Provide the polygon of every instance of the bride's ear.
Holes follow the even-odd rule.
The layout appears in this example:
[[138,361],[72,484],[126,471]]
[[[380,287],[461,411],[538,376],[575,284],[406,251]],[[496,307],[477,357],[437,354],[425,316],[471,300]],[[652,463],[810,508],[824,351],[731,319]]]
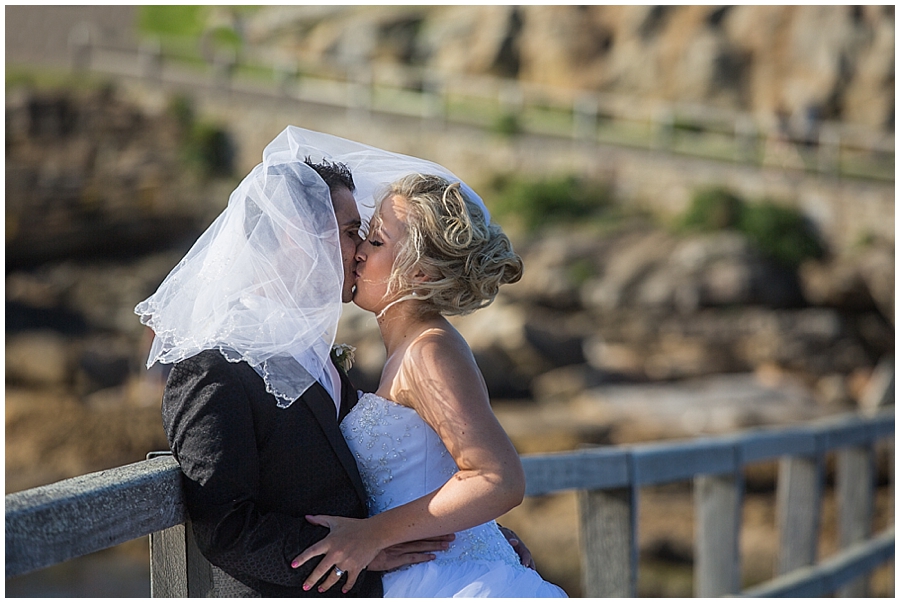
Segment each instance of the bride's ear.
[[415,284],[428,282],[432,280],[432,279],[421,267],[417,267],[413,269],[411,280]]

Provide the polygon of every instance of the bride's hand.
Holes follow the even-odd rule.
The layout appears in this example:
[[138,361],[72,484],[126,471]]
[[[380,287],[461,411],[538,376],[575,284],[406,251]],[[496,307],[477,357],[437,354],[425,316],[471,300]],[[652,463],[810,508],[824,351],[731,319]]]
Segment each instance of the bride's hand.
[[[325,580],[318,588],[319,592],[324,592],[331,588],[345,575],[347,581],[342,588],[343,593],[348,592],[354,585],[362,570],[366,569],[382,548],[380,544],[367,535],[367,530],[361,528],[365,520],[324,515],[306,516],[308,523],[328,527],[330,532],[325,538],[305,550],[292,561],[292,567],[297,568],[319,555],[325,556],[305,580],[303,589],[309,591],[325,576]],[[334,570],[339,569],[344,573],[337,575]]]

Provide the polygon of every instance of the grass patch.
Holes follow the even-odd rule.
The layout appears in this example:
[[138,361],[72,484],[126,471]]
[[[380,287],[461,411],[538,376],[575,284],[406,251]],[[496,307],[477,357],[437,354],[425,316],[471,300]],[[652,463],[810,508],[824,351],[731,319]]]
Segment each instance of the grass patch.
[[23,67],[7,67],[5,74],[5,84],[7,92],[20,87],[39,91],[58,90],[91,91],[114,86],[108,77],[89,74],[75,74],[70,70],[62,69]]
[[[236,29],[236,23],[241,14],[252,13],[260,8],[253,6],[235,6],[175,5],[153,5],[140,7],[138,15],[138,31],[141,36],[159,40],[165,54],[179,60],[196,60],[200,55],[225,51],[239,54],[245,42]],[[225,16],[225,21],[221,23],[218,17]],[[227,22],[230,14],[231,23]]]
[[209,6],[176,5],[156,5],[140,7],[138,17],[138,29],[141,34],[160,36],[189,37],[198,37],[203,34],[210,10]]

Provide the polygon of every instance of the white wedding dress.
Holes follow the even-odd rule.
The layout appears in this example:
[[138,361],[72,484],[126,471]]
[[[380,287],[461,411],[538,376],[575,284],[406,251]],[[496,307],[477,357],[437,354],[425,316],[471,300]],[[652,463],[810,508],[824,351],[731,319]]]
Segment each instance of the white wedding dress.
[[[368,496],[368,509],[371,516],[416,499],[439,488],[458,470],[452,457],[434,430],[413,410],[367,392],[340,425],[343,433],[356,459]],[[384,574],[384,597],[567,597],[562,589],[542,579],[538,573],[522,565],[517,555],[499,530],[496,522],[492,521],[458,533],[447,551],[436,552],[436,560],[403,567]]]

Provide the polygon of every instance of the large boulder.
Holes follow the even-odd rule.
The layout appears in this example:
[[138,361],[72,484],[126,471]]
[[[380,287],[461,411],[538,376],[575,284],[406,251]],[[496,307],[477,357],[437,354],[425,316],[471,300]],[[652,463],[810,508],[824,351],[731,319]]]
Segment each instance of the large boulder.
[[65,386],[71,382],[73,374],[74,354],[67,339],[58,333],[48,330],[41,330],[22,333],[7,337],[5,350],[6,362],[6,383],[42,387]]
[[893,324],[895,320],[895,258],[893,245],[882,244],[867,250],[860,259],[860,265],[862,277],[866,284],[869,292],[879,311]]
[[889,321],[894,322],[894,282],[895,266],[893,245],[882,241],[875,241],[852,250],[845,254],[818,261],[807,261],[800,267],[799,276],[805,297],[812,304],[837,308],[850,312],[877,310]]
[[508,298],[517,302],[541,306],[562,311],[576,311],[582,308],[580,291],[583,284],[604,270],[603,266],[615,250],[617,237],[599,237],[592,233],[581,233],[567,229],[542,236],[516,247],[523,259],[525,269],[520,281],[503,289],[504,293]]
[[488,389],[493,398],[515,398],[529,395],[531,379],[554,366],[529,342],[527,314],[522,306],[509,303],[505,298],[499,296],[492,305],[465,316],[453,317],[452,323],[466,339],[485,378]]
[[664,231],[656,229],[632,232],[617,238],[615,244],[605,250],[605,261],[601,273],[596,277],[588,280],[581,289],[581,296],[583,305],[600,313],[611,312],[631,307],[638,302],[638,291],[644,282],[647,276],[663,266],[677,244],[677,240]]
[[636,307],[665,311],[677,310],[685,315],[702,308],[753,305],[772,307],[799,306],[804,300],[795,274],[761,255],[742,234],[727,231],[693,236],[679,240],[662,230],[653,230],[645,233],[633,234],[619,239],[605,251],[608,255],[603,272],[585,284],[581,294],[584,305],[600,313]]
[[803,301],[795,274],[762,256],[744,236],[735,232],[724,231],[689,238],[680,242],[667,259],[641,286],[637,299],[643,305],[661,306],[689,313],[703,307],[754,305],[773,307],[797,306]]

